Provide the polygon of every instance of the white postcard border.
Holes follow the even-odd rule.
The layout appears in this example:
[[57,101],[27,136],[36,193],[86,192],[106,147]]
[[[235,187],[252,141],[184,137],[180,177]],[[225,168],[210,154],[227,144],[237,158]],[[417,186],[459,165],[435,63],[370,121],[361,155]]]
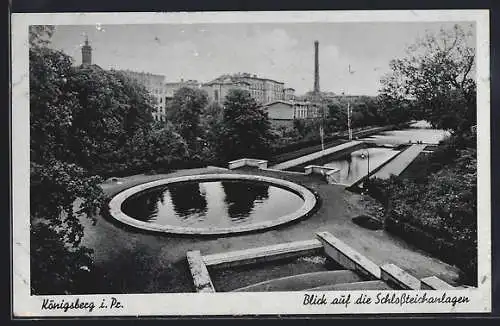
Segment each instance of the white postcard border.
[[[489,16],[488,10],[417,10],[413,11],[361,11],[259,12],[149,13],[16,13],[12,15],[11,33],[12,73],[12,188],[13,208],[12,231],[13,312],[15,317],[64,316],[85,316],[198,315],[308,314],[419,313],[491,312],[491,240],[490,165]],[[477,47],[477,89],[478,173],[478,288],[446,291],[447,295],[466,296],[471,300],[468,304],[415,304],[411,305],[385,304],[350,305],[346,308],[340,305],[315,306],[303,304],[303,293],[288,292],[272,293],[223,293],[205,294],[189,293],[175,294],[132,294],[30,296],[29,215],[29,88],[28,25],[156,24],[209,23],[241,23],[245,22],[264,23],[335,22],[397,22],[447,21],[470,21],[476,23]],[[125,307],[116,309],[70,310],[42,310],[43,299],[70,303],[77,299],[81,302],[94,302],[97,306],[103,299],[110,303],[113,297]],[[444,291],[350,291],[346,292],[324,292],[330,298],[350,293],[353,299],[363,293],[375,297],[378,293],[415,294],[442,295]]]

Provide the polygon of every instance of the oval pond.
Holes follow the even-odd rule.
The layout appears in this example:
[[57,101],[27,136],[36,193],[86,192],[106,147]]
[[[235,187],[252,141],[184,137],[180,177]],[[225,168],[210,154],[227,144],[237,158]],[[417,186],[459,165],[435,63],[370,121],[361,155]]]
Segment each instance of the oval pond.
[[126,199],[121,206],[122,211],[129,216],[140,221],[162,225],[185,227],[203,228],[210,227],[221,228],[258,223],[279,218],[297,211],[304,203],[304,199],[294,192],[265,182],[256,182],[248,180],[201,180],[199,181],[188,181],[172,183],[140,192]]

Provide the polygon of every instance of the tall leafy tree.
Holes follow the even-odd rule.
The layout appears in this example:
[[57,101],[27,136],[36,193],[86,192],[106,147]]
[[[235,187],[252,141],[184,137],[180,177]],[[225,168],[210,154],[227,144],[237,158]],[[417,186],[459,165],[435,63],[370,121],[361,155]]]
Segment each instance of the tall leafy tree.
[[167,109],[167,118],[175,127],[181,136],[185,139],[192,154],[197,153],[199,148],[200,138],[202,131],[200,123],[200,116],[208,103],[208,96],[205,91],[187,87],[183,87],[175,92],[174,96]]
[[475,54],[474,41],[471,27],[465,28],[455,24],[451,29],[442,29],[437,33],[429,33],[423,38],[418,40],[408,48],[406,57],[399,59],[392,60],[390,64],[392,72],[382,79],[382,95],[396,103],[411,100],[415,106],[421,110],[423,117],[435,127],[456,131],[466,130],[475,124],[476,110]]
[[217,147],[223,131],[223,107],[215,101],[207,105],[200,118],[201,127],[203,131],[203,142],[200,154],[205,161],[217,163],[221,163],[217,153]]
[[70,57],[62,52],[48,48],[53,26],[37,26],[30,29],[30,164],[31,278],[32,292],[37,294],[60,293],[75,293],[89,291],[85,284],[94,272],[92,250],[81,245],[84,230],[79,220],[86,216],[92,218],[99,210],[104,200],[102,191],[99,185],[103,176],[139,168],[143,171],[149,168],[168,167],[186,155],[186,143],[170,126],[153,127],[151,113],[153,107],[152,98],[142,86],[116,71],[106,71],[96,66],[74,66]]
[[125,152],[126,145],[137,130],[150,129],[153,121],[151,114],[153,107],[152,98],[143,87],[119,72],[111,71],[106,71],[96,66],[76,67],[68,81],[71,91],[77,97],[77,102],[73,109],[73,121],[71,129],[71,147],[75,153],[77,162],[83,167],[95,173],[106,175],[114,171],[125,170],[129,167],[128,160],[139,152]]
[[256,102],[251,96],[249,91],[234,89],[230,90],[224,101],[223,122],[223,127],[219,149],[219,156],[227,160],[245,157],[266,158],[270,153],[271,144],[273,139],[273,135],[267,114]]
[[45,47],[48,41],[44,39],[52,29],[40,27],[30,29],[30,147],[30,229],[31,235],[30,248],[32,294],[49,293],[73,293],[81,290],[80,284],[84,282],[92,271],[92,251],[80,245],[83,234],[83,228],[79,221],[80,216],[92,217],[99,210],[103,199],[102,192],[99,186],[100,178],[91,175],[74,162],[74,157],[69,146],[73,121],[73,109],[79,101],[68,85],[68,80],[72,73],[71,60],[60,51],[51,50]]
[[130,166],[134,167],[138,172],[146,166],[152,169],[164,170],[173,167],[178,166],[180,162],[188,156],[188,151],[186,142],[176,131],[172,124],[161,125],[156,123],[152,128],[143,128],[136,131],[131,138],[126,148],[128,153],[133,153],[130,157]]

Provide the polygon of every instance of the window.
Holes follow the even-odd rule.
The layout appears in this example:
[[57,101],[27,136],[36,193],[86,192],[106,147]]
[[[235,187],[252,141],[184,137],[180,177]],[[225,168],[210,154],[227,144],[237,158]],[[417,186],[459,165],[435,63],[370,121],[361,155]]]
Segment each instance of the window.
[[219,95],[218,90],[214,90],[214,98],[217,103],[219,100]]

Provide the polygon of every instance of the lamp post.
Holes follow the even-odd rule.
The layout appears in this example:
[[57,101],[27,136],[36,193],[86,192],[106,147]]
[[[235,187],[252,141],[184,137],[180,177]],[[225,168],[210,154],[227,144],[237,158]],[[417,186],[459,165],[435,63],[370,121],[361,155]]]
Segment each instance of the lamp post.
[[[347,101],[347,113],[348,127],[348,131],[349,141],[352,141],[353,136],[352,131],[352,126],[351,116],[352,114],[350,106],[350,97],[347,91],[347,90],[350,86],[351,78],[350,78],[356,71],[351,69],[351,64],[349,64],[348,67],[348,75],[345,90],[344,96],[346,97]],[[380,69],[380,67],[375,67],[372,71],[376,71]]]
[[361,154],[362,159],[363,158],[365,158],[365,154],[366,152],[367,162],[367,171],[366,182],[366,187],[364,183],[363,184],[363,190],[367,190],[367,185],[369,180],[370,170],[370,159],[369,150],[367,149],[364,150],[366,151]]
[[[348,128],[348,133],[349,141],[352,141],[353,136],[352,136],[351,117],[350,98],[348,92],[346,91],[347,94],[345,94],[347,98],[347,108]],[[350,85],[350,79],[349,77],[356,72],[351,69],[351,65],[349,63],[348,68],[348,78],[347,85],[346,89],[348,89]]]
[[351,113],[350,106],[349,97],[347,97],[347,101],[348,101],[347,105],[347,109],[348,125],[348,133],[349,141],[352,141],[352,137],[351,120]]

